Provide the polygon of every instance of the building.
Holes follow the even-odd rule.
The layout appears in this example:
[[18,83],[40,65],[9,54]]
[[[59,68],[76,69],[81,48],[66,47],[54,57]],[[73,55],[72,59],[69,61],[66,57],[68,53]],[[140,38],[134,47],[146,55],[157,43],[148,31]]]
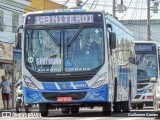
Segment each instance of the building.
[[[23,19],[22,16],[24,13],[24,7],[30,5],[30,0],[0,0],[0,77],[3,75],[7,74],[10,80],[12,79],[13,71],[12,72],[13,56],[13,46],[15,46],[15,35],[17,28],[20,24],[22,24]],[[0,108],[2,108],[2,102],[0,102]],[[2,99],[1,96],[0,94],[0,99]]]
[[30,6],[26,6],[25,9],[25,13],[28,12],[36,11],[41,10],[57,9],[67,9],[68,7],[54,2],[50,0],[31,0],[31,5]]
[[[123,24],[132,31],[134,36],[135,40],[147,40],[147,20],[121,20],[120,22]],[[152,41],[155,41],[160,42],[160,31],[159,33],[160,29],[160,20],[158,19],[153,19],[155,20],[150,20],[150,34],[151,32],[150,37]]]

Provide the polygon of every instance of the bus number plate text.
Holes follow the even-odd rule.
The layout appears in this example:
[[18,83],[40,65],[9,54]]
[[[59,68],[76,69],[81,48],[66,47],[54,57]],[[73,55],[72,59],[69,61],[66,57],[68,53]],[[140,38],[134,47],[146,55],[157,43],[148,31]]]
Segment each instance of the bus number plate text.
[[72,97],[68,97],[67,96],[63,97],[58,97],[57,100],[59,102],[71,102],[72,101]]

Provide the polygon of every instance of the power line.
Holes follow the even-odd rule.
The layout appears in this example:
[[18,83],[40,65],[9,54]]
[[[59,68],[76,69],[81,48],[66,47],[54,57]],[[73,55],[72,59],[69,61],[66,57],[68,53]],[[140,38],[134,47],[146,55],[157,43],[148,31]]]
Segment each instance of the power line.
[[125,15],[127,12],[127,11],[129,8],[132,2],[132,0],[131,0],[127,8],[127,9],[123,15],[121,19],[122,20]]
[[95,0],[94,0],[91,5],[90,8],[90,10],[95,2]]

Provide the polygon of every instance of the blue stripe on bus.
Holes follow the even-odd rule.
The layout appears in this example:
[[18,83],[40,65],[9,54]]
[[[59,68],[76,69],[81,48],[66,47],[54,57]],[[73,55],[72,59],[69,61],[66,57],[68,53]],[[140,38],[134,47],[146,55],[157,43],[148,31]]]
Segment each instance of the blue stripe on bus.
[[44,10],[43,13],[55,13],[55,10]]
[[86,10],[82,9],[62,9],[58,10],[44,10],[43,13],[55,13],[68,12],[86,12]]
[[70,12],[70,10],[66,9],[61,9],[63,10],[58,10],[58,12]]
[[42,82],[42,84],[45,90],[57,90],[57,88],[53,82]]
[[137,94],[144,94],[144,92],[137,92]]
[[[57,82],[58,86],[59,84],[60,90],[64,90],[79,89],[89,89],[89,87],[86,83],[85,81],[79,81],[77,82],[73,82],[73,86],[74,85],[73,87],[70,82]],[[42,82],[42,84],[45,90],[58,90],[58,89],[54,83],[55,82]]]
[[73,12],[86,12],[86,10],[82,9],[73,9]]

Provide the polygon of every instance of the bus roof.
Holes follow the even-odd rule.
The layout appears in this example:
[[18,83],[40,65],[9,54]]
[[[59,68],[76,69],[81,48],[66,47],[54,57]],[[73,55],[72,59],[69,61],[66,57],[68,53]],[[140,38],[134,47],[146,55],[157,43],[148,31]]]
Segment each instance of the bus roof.
[[127,28],[126,26],[121,23],[120,25],[119,22],[119,21],[114,18],[110,15],[108,13],[107,18],[108,20],[114,24],[122,29],[133,37],[133,35],[132,31]]
[[24,13],[24,17],[28,15],[35,14],[49,13],[59,13],[72,12],[103,12],[103,13],[105,12],[101,10],[97,10],[85,9],[54,9],[50,10],[46,10],[40,11],[29,12],[25,14]]
[[134,45],[136,43],[147,43],[145,44],[149,43],[153,43],[158,47],[160,47],[160,42],[154,41],[134,41]]
[[134,41],[134,43],[151,43],[160,44],[159,42],[155,41]]

